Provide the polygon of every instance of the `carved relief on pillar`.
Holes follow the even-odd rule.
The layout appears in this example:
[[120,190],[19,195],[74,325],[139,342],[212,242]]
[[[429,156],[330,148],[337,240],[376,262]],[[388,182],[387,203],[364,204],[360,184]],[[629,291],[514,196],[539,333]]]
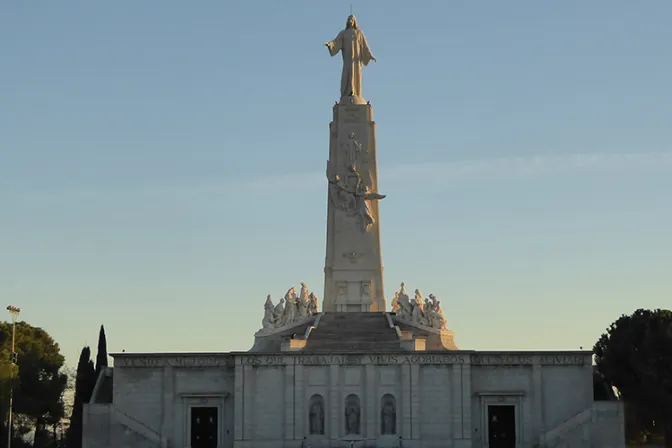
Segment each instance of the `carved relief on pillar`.
[[361,295],[364,297],[370,297],[371,295],[371,282],[365,281],[361,283]]
[[395,292],[395,296],[392,302],[392,312],[396,313],[396,317],[400,320],[413,324],[438,329],[444,329],[446,325],[446,320],[441,305],[441,303],[435,295],[429,294],[428,298],[424,299],[419,289],[415,290],[412,301],[406,291],[405,283],[402,282],[399,291]]
[[368,161],[367,152],[356,139],[355,133],[351,133],[344,148],[343,161],[339,167],[336,162],[331,160],[327,162],[327,177],[329,184],[329,196],[332,203],[336,208],[346,213],[346,215],[356,217],[361,230],[367,232],[375,222],[371,209],[371,201],[384,199],[386,195],[379,194],[371,190],[371,186],[366,184],[360,172],[360,164],[365,157]]
[[359,258],[361,258],[364,254],[353,251],[349,252],[347,252],[343,253],[343,257],[347,258],[349,259],[351,263],[355,264]]

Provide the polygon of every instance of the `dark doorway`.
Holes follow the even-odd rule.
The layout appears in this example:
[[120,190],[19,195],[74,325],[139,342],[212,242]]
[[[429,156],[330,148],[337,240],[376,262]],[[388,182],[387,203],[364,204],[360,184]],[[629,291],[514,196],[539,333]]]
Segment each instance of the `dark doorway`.
[[516,448],[516,428],[515,405],[488,405],[488,442],[490,448]]
[[217,448],[218,444],[218,407],[191,407],[191,448]]

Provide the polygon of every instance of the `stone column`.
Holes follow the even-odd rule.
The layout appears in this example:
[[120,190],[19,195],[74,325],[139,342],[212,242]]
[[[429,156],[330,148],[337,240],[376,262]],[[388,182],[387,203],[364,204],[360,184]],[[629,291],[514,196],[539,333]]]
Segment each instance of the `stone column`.
[[463,421],[464,417],[463,398],[463,384],[462,370],[463,366],[459,364],[453,364],[452,371],[450,376],[451,380],[451,392],[450,396],[452,421],[452,440],[461,440],[463,437]]
[[284,368],[284,399],[285,409],[284,413],[285,421],[284,440],[292,440],[296,438],[294,412],[295,414],[294,397],[295,393],[294,386],[294,365],[286,365]]
[[462,442],[455,445],[455,448],[468,448],[472,446],[472,396],[471,373],[471,363],[466,363],[461,365],[461,378],[462,424]]
[[161,431],[160,430],[162,441],[167,441],[173,439],[175,434],[175,425],[173,425],[175,404],[174,392],[174,373],[172,367],[168,366],[163,368],[163,405]]
[[359,312],[364,311],[385,311],[382,272],[382,258],[380,242],[379,199],[370,199],[366,201],[374,223],[365,229],[362,225],[365,221],[360,213],[361,200],[364,196],[350,193],[355,191],[364,192],[365,187],[371,195],[378,192],[375,133],[375,124],[372,119],[372,107],[368,104],[339,104],[333,107],[333,121],[330,126],[330,144],[327,177],[330,182],[328,195],[327,236],[325,264],[325,285],[323,305],[323,311]]
[[339,438],[343,431],[341,427],[341,402],[343,398],[341,395],[339,388],[339,366],[334,364],[329,366],[329,395],[328,404],[329,412],[327,416],[329,420],[328,435],[331,439]]
[[368,363],[365,367],[365,376],[366,374],[365,389],[366,397],[363,401],[366,417],[364,431],[365,429],[365,434],[368,439],[373,439],[377,437],[379,429],[379,423],[380,401],[377,393],[376,374],[375,366]]
[[532,424],[536,429],[535,434],[537,438],[541,438],[545,431],[545,427],[543,403],[543,368],[539,362],[538,357],[535,357],[532,367],[532,399],[533,407]]
[[307,419],[307,415],[308,411],[307,406],[307,398],[305,393],[304,365],[294,365],[294,382],[295,386],[294,391],[294,414],[295,436],[296,439],[301,439],[309,434],[305,424]]
[[422,393],[420,385],[420,365],[416,364],[412,364],[410,367],[411,372],[411,404],[412,426],[412,432],[413,440],[419,440],[421,437],[421,393]]
[[412,390],[411,389],[411,370],[409,364],[403,364],[401,367],[401,402],[399,407],[398,405],[398,412],[400,412],[402,421],[401,432],[403,439],[411,439],[412,435],[412,428],[411,423],[412,419],[417,417],[412,414],[411,399]]
[[244,437],[244,369],[242,365],[235,365],[234,398],[234,440],[238,441],[242,441]]
[[[254,432],[255,423],[254,416],[254,412],[256,377],[256,370],[251,366],[244,366],[243,369],[244,380],[243,397],[243,440],[253,440],[255,435]],[[263,422],[256,422],[259,424],[263,424]]]

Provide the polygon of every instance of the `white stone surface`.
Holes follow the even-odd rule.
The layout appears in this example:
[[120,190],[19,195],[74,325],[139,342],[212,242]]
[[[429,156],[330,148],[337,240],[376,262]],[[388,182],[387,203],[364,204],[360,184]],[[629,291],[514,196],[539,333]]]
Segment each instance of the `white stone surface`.
[[[381,398],[389,393],[396,401],[396,437],[401,436],[405,447],[484,447],[487,405],[513,404],[516,408],[516,429],[520,446],[619,448],[623,446],[623,411],[620,403],[592,403],[591,355],[587,352],[544,353],[510,352],[460,352],[377,354],[283,354],[260,355],[245,354],[115,355],[113,404],[87,404],[85,415],[85,448],[188,446],[188,412],[190,406],[208,405],[220,407],[221,447],[300,447],[304,437],[308,437],[312,446],[338,446],[345,438],[345,400],[348,395],[357,394],[361,404],[361,446],[391,445],[392,437],[381,437]],[[324,399],[325,435],[308,435],[310,398],[317,394]]]
[[[325,279],[323,311],[385,311],[382,259],[380,241],[379,200],[366,198],[378,192],[375,132],[371,105],[334,105],[334,119],[330,126],[331,134],[327,176],[330,182],[330,191],[328,204]],[[359,193],[365,189],[368,193],[363,196]],[[344,185],[349,191],[344,191],[340,184]]]

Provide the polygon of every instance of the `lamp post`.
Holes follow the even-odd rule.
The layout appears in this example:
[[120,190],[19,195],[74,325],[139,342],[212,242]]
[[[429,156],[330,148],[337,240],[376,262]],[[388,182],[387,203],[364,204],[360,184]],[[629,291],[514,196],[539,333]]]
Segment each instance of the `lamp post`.
[[8,436],[7,447],[11,448],[12,432],[12,418],[13,390],[13,379],[14,367],[17,362],[17,355],[15,351],[16,321],[20,313],[20,308],[10,305],[6,308],[12,319],[12,347],[10,356],[11,366],[10,386],[9,397],[8,427]]

